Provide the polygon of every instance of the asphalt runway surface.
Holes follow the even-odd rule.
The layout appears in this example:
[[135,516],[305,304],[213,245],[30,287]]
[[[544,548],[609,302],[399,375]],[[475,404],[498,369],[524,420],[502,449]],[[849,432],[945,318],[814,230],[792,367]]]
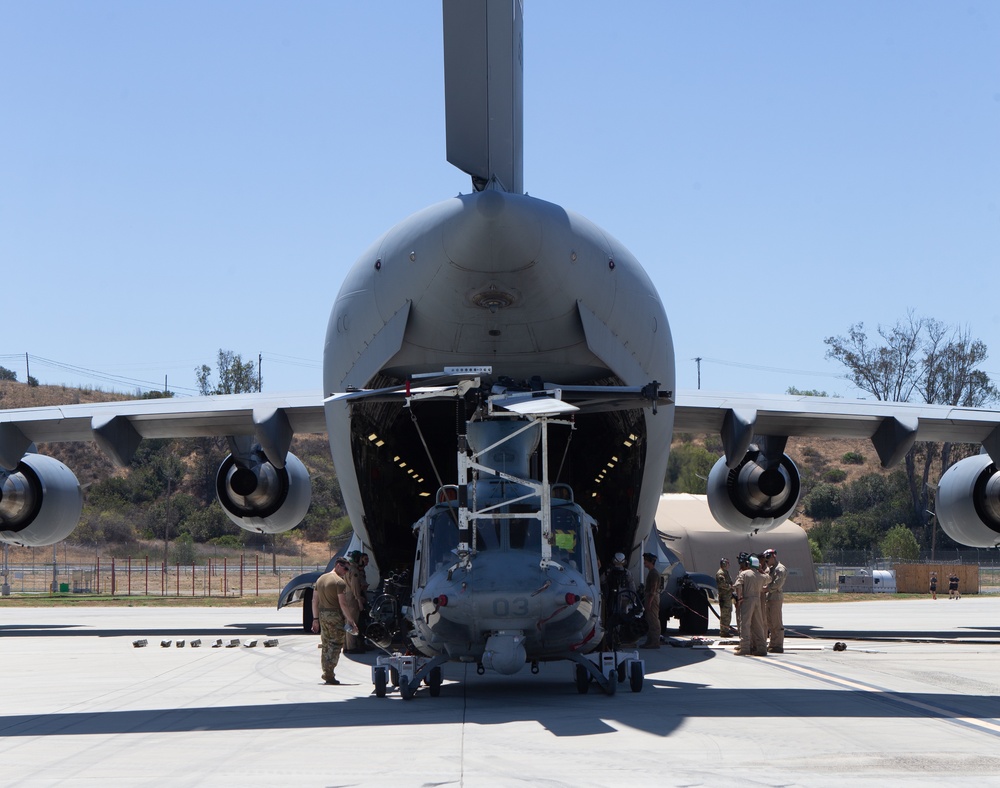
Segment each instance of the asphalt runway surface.
[[[320,679],[318,637],[301,633],[298,608],[275,611],[245,608],[4,608],[0,620],[0,654],[5,665],[0,722],[0,781],[4,786],[109,785],[143,786],[272,785],[319,786],[767,786],[1000,785],[1000,598],[967,596],[962,598],[785,604],[786,653],[762,658],[742,657],[716,642],[695,644],[668,629],[672,645],[640,653],[647,662],[642,692],[633,693],[626,681],[612,698],[596,691],[578,694],[569,663],[541,664],[539,675],[477,675],[475,666],[447,665],[440,696],[432,699],[424,687],[408,702],[395,691],[376,699],[370,677],[375,652],[343,657],[338,672],[342,686],[325,686]],[[210,648],[215,639],[240,641],[235,648]]]

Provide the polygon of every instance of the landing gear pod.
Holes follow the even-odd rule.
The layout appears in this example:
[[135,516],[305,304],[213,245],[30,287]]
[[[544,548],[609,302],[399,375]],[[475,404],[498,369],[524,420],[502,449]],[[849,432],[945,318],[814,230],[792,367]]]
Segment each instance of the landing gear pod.
[[81,487],[76,477],[70,469],[54,458],[37,454],[25,454],[12,473],[0,470],[0,541],[21,546],[39,547],[54,544],[66,538],[78,524],[81,515],[83,499]]

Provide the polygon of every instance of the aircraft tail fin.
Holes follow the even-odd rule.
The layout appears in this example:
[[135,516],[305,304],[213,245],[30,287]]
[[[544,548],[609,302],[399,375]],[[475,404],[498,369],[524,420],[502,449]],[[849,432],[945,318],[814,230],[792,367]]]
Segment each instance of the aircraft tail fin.
[[522,0],[443,0],[447,150],[447,161],[472,176],[475,189],[482,190],[493,181],[506,191],[516,193],[523,192],[523,71]]

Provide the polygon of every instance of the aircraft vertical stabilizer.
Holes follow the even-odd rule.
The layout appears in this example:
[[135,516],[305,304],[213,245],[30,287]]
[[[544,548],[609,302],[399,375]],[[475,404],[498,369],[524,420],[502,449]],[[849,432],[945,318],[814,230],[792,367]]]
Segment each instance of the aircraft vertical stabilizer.
[[447,145],[447,158],[450,163],[472,176],[476,190],[481,191],[493,177],[506,192],[523,193],[523,61],[521,0],[443,0]]

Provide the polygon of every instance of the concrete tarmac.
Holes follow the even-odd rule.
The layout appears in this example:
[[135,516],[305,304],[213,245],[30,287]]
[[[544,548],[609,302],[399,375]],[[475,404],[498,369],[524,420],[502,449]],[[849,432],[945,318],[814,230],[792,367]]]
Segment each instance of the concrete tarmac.
[[[762,658],[736,656],[730,646],[697,646],[667,630],[675,646],[642,652],[648,670],[642,691],[634,694],[625,682],[613,698],[596,691],[578,695],[568,663],[542,664],[539,675],[477,675],[474,666],[448,665],[440,698],[421,689],[413,700],[373,697],[370,673],[374,653],[341,658],[339,687],[320,683],[318,637],[300,633],[298,608],[278,612],[246,608],[5,608],[0,619],[0,651],[4,666],[0,723],[0,783],[6,786],[210,786],[227,785],[362,786],[769,786],[1000,785],[1000,597],[785,604],[786,653]],[[241,641],[237,648],[210,648],[216,638]]]

